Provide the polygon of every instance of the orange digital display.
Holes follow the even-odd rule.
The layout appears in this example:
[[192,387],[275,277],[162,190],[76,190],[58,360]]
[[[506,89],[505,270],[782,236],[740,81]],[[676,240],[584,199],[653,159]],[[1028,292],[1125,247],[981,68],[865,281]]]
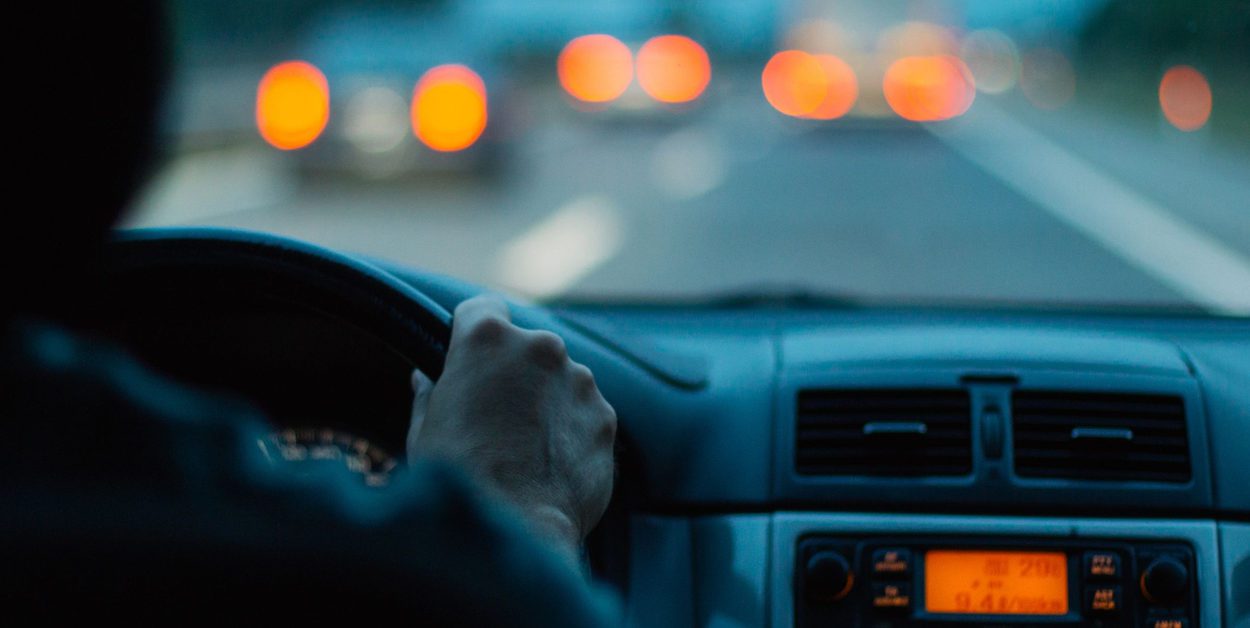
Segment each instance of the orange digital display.
[[1068,613],[1069,603],[1066,555],[1062,552],[1040,552],[932,550],[924,553],[925,610],[934,613],[1004,615],[1062,615]]

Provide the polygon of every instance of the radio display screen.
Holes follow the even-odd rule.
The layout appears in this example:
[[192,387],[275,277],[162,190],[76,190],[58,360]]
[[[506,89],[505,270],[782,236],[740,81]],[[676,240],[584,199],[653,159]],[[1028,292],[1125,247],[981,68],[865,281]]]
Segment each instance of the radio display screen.
[[1062,552],[944,550],[925,551],[924,569],[925,610],[931,613],[1005,615],[1065,615],[1069,609],[1067,558]]

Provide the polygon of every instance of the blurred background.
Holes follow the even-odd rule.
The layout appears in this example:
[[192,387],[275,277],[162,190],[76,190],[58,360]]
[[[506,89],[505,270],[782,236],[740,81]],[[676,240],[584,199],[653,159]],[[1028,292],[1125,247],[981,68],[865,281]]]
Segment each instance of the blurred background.
[[1250,316],[1250,0],[450,0],[365,2],[338,0],[173,0],[175,70],[162,129],[166,158],[130,216],[130,226],[215,225],[269,231],[444,273],[530,298],[568,302],[689,303],[724,299],[1181,311]]

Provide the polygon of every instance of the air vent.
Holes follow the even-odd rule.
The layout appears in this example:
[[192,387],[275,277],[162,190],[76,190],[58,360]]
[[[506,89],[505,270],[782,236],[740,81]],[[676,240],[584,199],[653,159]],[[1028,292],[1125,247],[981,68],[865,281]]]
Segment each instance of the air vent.
[[1173,482],[1188,482],[1191,473],[1187,439],[1185,405],[1181,397],[1162,395],[1020,391],[1013,395],[1014,452],[1016,473],[1021,476],[1097,480],[1135,480]]
[[869,389],[865,390],[804,390],[798,394],[795,466],[800,475],[849,475],[894,476],[961,475],[971,471],[970,430],[970,400],[967,392],[959,389]]

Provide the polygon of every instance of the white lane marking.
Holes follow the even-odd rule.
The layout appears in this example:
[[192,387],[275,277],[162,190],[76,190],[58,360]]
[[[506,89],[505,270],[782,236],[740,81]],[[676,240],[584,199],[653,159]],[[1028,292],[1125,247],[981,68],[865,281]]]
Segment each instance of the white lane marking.
[[622,226],[617,211],[606,198],[595,196],[579,197],[561,207],[524,233],[503,245],[498,258],[498,275],[502,283],[530,296],[538,298],[554,296],[565,291],[587,274],[611,258],[619,251],[622,240]]
[[1172,212],[1115,181],[1091,163],[1067,151],[1040,134],[1015,121],[991,104],[978,101],[965,119],[948,129],[933,129],[935,135],[964,156],[1071,227],[1084,234],[1194,302],[1217,314],[1250,315],[1250,259],[1179,219]]

